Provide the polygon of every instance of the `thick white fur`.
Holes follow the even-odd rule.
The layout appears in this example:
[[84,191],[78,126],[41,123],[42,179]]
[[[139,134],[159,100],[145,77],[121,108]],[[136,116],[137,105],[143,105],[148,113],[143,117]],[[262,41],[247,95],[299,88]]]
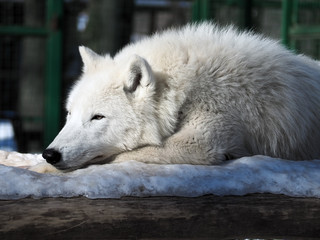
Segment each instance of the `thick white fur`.
[[[181,29],[169,30],[125,47],[113,59],[109,55],[101,56],[84,47],[79,47],[84,64],[84,73],[72,89],[67,102],[68,115],[66,124],[59,134],[49,147],[61,152],[63,160],[54,166],[60,169],[75,169],[87,164],[98,162],[117,162],[131,160],[153,163],[217,164],[227,159],[259,154],[288,159],[314,159],[320,157],[320,69],[318,63],[304,56],[294,55],[275,41],[247,32],[240,33],[232,27],[220,28],[209,22],[198,25],[189,25]],[[99,120],[91,118],[98,114],[105,117]]]

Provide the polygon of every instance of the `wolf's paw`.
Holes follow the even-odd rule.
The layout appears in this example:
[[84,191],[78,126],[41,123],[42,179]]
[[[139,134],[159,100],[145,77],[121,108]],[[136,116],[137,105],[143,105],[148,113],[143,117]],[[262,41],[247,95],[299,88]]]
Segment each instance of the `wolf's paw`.
[[46,163],[41,163],[36,165],[35,165],[28,168],[28,170],[40,173],[61,173],[61,171],[60,171],[56,168],[50,164]]

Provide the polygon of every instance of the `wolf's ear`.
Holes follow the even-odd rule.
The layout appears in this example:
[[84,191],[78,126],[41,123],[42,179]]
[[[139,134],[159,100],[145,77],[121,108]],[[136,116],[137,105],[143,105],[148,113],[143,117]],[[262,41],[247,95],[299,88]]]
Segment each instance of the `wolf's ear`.
[[95,62],[97,62],[97,60],[102,58],[104,58],[93,51],[89,48],[83,46],[79,46],[79,50],[82,60],[84,64],[84,69],[83,71],[85,72],[90,68],[94,66],[95,66]]
[[133,93],[134,92],[139,88],[137,87],[141,87],[142,89],[153,88],[154,84],[154,78],[152,70],[150,66],[147,61],[143,58],[137,55],[133,55],[135,56],[132,56],[129,62],[129,68],[127,72],[128,74],[126,77],[124,89],[127,92]]

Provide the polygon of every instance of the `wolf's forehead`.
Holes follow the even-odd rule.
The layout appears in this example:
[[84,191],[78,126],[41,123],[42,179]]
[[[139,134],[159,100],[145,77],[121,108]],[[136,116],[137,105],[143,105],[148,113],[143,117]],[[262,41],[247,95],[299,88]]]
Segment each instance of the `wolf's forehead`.
[[75,87],[71,92],[68,98],[66,107],[68,111],[74,108],[90,108],[101,105],[106,105],[111,102],[118,101],[122,98],[121,93],[124,91],[121,91],[121,85],[108,82],[92,82],[88,84],[80,84]]
[[74,105],[78,105],[77,103],[81,101],[82,103],[89,102],[106,100],[106,97],[118,96],[121,91],[123,85],[119,79],[119,75],[109,69],[104,70],[97,70],[96,72],[84,73],[81,77],[75,84],[69,94],[66,107],[69,109]]

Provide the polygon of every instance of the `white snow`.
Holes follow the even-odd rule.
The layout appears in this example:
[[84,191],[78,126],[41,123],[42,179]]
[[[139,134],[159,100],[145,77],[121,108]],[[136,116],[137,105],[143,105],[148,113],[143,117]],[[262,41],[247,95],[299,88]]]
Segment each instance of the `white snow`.
[[[223,165],[217,166],[171,165],[162,165],[148,164],[132,161],[116,164],[97,165],[67,173],[57,175],[36,173],[25,169],[0,165],[0,199],[15,199],[27,197],[39,198],[48,197],[68,197],[85,196],[89,198],[119,198],[125,196],[177,196],[194,197],[209,194],[220,195],[243,195],[251,193],[267,193],[282,194],[299,197],[315,197],[320,198],[320,160],[304,161],[291,161],[271,158],[264,156],[253,156],[231,161]],[[7,164],[9,160],[16,166],[34,165],[44,161],[40,155],[14,153],[7,158],[7,162],[1,161],[6,153],[0,150],[0,163]]]
[[14,137],[14,133],[13,128],[10,122],[11,121],[5,120],[1,120],[0,123],[0,139],[5,139],[12,138]]
[[16,149],[16,144],[14,138],[14,130],[12,125],[10,121],[5,119],[0,119],[0,146],[2,150],[11,151],[17,150]]

